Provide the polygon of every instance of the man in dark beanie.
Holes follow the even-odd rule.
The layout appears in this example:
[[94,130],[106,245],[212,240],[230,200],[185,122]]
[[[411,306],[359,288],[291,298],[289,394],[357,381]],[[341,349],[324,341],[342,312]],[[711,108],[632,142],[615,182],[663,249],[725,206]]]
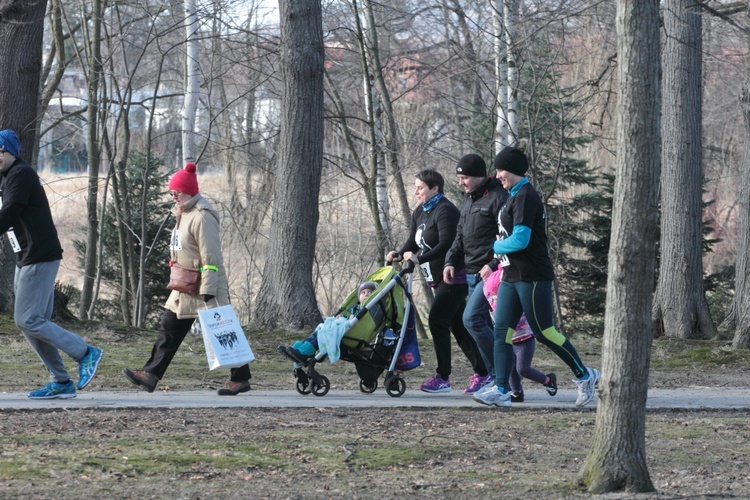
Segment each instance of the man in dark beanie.
[[[450,249],[446,255],[443,278],[449,284],[465,279],[469,286],[468,301],[464,311],[463,320],[464,325],[474,340],[490,374],[485,377],[474,374],[470,379],[465,394],[473,394],[493,381],[494,365],[494,338],[489,304],[484,295],[483,282],[497,267],[497,261],[493,260],[492,246],[498,233],[498,213],[508,197],[507,191],[501,186],[500,182],[487,176],[486,162],[478,154],[467,154],[460,159],[456,167],[459,185],[464,189],[465,193],[455,239]],[[465,268],[466,276],[461,275]]]
[[[0,135],[0,234],[6,232],[16,256],[16,265],[14,281],[14,321],[48,370],[51,380],[45,387],[27,393],[30,399],[72,398],[76,396],[76,389],[83,389],[93,379],[103,354],[101,349],[89,345],[78,335],[64,329],[50,321],[53,310],[55,280],[62,257],[62,250],[44,189],[36,172],[20,156],[20,142],[14,130],[1,130]],[[65,367],[60,352],[64,352],[78,362],[78,381],[75,385]]]

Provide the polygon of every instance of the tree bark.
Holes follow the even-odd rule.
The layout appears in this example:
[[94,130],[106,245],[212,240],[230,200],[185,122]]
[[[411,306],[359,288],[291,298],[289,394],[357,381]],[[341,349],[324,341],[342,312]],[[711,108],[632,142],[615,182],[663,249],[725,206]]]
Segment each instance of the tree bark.
[[517,0],[504,0],[504,19],[506,46],[507,88],[508,93],[506,114],[508,122],[508,129],[507,144],[515,144],[519,140],[518,119],[518,96],[519,74],[517,63],[518,43],[516,39],[519,6]]
[[185,0],[184,4],[185,12],[186,48],[185,66],[186,70],[185,79],[184,103],[182,117],[182,155],[184,163],[197,161],[195,139],[195,121],[200,92],[199,44],[197,37],[198,27],[198,18],[196,12],[196,0]]
[[669,338],[713,338],[717,333],[710,314],[703,287],[702,236],[702,75],[701,9],[690,0],[668,0],[663,3],[664,37],[664,87],[670,90],[663,96],[662,119],[663,141],[662,147],[661,200],[662,213],[660,255],[660,270],[653,310],[653,316],[658,328]]
[[297,329],[318,323],[321,318],[316,302],[312,280],[312,272],[319,215],[318,201],[322,167],[323,141],[323,85],[324,55],[321,0],[280,0],[282,94],[280,142],[274,189],[274,201],[268,254],[256,306],[256,319],[259,325],[269,328],[288,326]]
[[[0,122],[3,128],[13,129],[18,135],[21,143],[21,156],[33,165],[37,159],[34,150],[39,100],[40,77],[42,66],[42,45],[47,1],[16,0],[0,4],[0,56],[4,62],[4,71],[0,72]],[[11,285],[0,289],[0,310],[11,305],[12,287],[15,268],[15,254],[10,250],[4,235],[0,235],[6,244],[0,246],[0,283]]]
[[[750,90],[750,74],[744,83],[740,99],[740,104],[745,126],[744,158],[740,165],[737,219],[737,252],[735,278],[735,295],[729,315],[725,323],[732,322],[735,329],[732,345],[733,349],[745,349],[750,348],[750,138]],[[750,13],[750,0],[745,15],[746,26]],[[750,55],[746,60],[746,71],[750,72]],[[750,35],[746,35],[746,44],[750,49]]]
[[[744,149],[744,157],[740,166],[739,181],[737,232],[737,259],[736,264],[734,309],[735,329],[732,345],[734,349],[745,349],[750,348],[750,140],[746,134]],[[750,79],[746,80],[741,93],[740,102],[747,133],[750,134]]]
[[93,300],[94,282],[97,271],[97,252],[99,235],[98,226],[98,202],[100,149],[98,120],[99,112],[99,84],[102,70],[101,57],[101,30],[103,7],[101,0],[93,0],[92,5],[91,20],[90,47],[88,65],[88,73],[87,92],[88,96],[87,121],[88,184],[87,193],[87,225],[86,248],[79,314],[80,319],[89,319],[92,311],[90,310]]
[[654,328],[650,313],[653,293],[658,214],[657,209],[657,191],[659,175],[659,20],[658,3],[650,0],[617,0],[618,63],[617,157],[611,240],[609,255],[605,328],[602,357],[602,378],[599,385],[600,398],[592,443],[581,474],[581,481],[593,494],[620,491],[635,492],[655,491],[647,469],[645,439],[645,414],[650,354]]
[[505,14],[504,11],[505,0],[495,0],[492,2],[493,8],[493,24],[496,89],[496,100],[495,151],[498,152],[508,145],[508,117],[507,113],[508,99],[508,74],[506,42],[504,23]]

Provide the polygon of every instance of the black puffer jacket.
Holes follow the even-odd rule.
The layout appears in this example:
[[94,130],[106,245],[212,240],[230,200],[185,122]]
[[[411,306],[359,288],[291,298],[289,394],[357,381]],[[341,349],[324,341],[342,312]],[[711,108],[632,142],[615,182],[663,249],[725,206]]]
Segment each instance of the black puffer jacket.
[[[456,236],[452,246],[446,256],[445,266],[452,266],[458,270],[465,265],[468,274],[477,274],[483,266],[494,261],[492,247],[498,234],[497,219],[498,213],[508,197],[508,193],[502,186],[499,180],[492,178],[487,178],[477,189],[465,195],[461,209],[461,213]],[[489,264],[495,269],[497,264]]]

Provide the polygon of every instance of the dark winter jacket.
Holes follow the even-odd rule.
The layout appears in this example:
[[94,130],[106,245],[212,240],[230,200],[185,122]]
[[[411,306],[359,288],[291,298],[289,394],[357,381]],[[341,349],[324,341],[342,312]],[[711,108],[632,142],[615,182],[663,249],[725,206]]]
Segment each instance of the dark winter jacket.
[[493,252],[492,248],[498,233],[497,220],[498,214],[509,195],[498,179],[488,177],[485,182],[479,185],[473,192],[465,194],[455,239],[452,246],[446,255],[445,266],[450,266],[459,269],[465,265],[467,273],[472,274],[478,273],[484,265],[489,264],[494,271],[498,265],[493,259]]
[[24,160],[17,158],[8,170],[0,174],[0,234],[7,232],[16,257],[18,268],[35,263],[61,260],[63,252],[52,217],[47,197],[38,174]]

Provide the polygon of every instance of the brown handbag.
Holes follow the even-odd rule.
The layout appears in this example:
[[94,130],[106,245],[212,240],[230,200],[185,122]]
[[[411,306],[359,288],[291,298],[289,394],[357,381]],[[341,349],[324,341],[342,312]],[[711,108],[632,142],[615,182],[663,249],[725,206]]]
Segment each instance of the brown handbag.
[[168,289],[192,295],[199,295],[200,287],[200,280],[201,274],[198,269],[185,268],[175,263],[170,263],[170,279],[167,287]]

